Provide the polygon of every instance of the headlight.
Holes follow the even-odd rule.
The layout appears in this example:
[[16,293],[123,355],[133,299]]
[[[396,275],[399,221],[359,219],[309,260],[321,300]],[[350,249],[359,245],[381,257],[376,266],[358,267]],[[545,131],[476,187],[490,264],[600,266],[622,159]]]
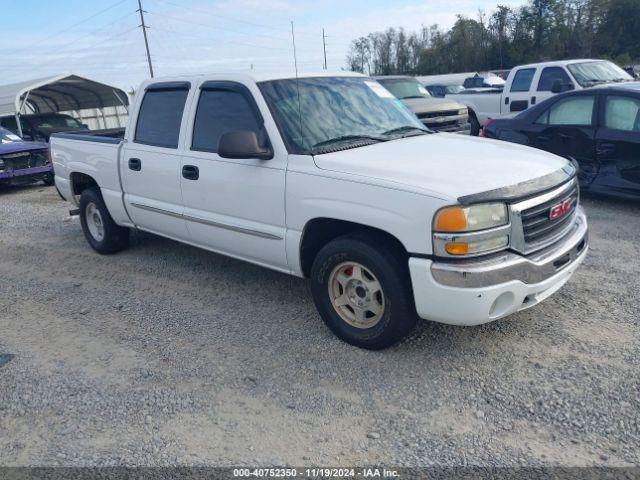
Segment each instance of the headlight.
[[464,207],[460,206],[446,207],[437,212],[433,224],[433,246],[435,255],[448,257],[473,256],[490,253],[505,249],[509,246],[510,227],[507,204],[499,203],[488,203]]
[[440,210],[436,215],[434,225],[434,231],[445,232],[467,232],[487,229],[508,224],[508,215],[507,206],[502,203],[489,203],[487,204],[479,204],[466,207],[458,206],[446,207]]
[[460,115],[468,115],[468,109],[466,108],[462,109],[460,109],[458,113]]

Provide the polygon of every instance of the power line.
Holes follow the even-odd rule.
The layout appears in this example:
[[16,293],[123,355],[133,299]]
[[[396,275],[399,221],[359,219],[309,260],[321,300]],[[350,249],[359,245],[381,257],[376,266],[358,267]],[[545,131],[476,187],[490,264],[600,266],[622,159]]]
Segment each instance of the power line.
[[39,45],[45,41],[65,33],[73,28],[94,18],[122,4],[129,0],[121,0],[117,2],[96,13],[77,22],[62,30],[43,38],[36,42],[25,47],[16,50],[12,50],[12,54],[20,51],[29,50],[34,47]]
[[156,0],[156,1],[186,10],[226,20],[235,21],[233,22],[241,23],[256,27],[266,28],[272,30],[276,30],[280,31],[280,28],[263,24],[256,23],[241,19],[212,13],[204,10],[198,9],[192,7],[188,7],[165,0]]
[[[282,41],[289,42],[289,39],[268,34],[252,33],[245,32],[224,27],[215,26],[216,29],[233,33],[244,36],[257,36],[274,39]],[[177,17],[173,17],[156,12],[147,12],[151,15],[167,18],[173,21],[177,21],[181,22],[195,25],[207,28],[212,28],[212,25],[209,25],[182,18]]]

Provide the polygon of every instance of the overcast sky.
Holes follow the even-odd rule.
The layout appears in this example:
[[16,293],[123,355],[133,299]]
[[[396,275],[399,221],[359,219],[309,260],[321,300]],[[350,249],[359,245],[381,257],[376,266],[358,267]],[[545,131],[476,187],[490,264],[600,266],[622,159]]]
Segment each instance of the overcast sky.
[[[446,29],[453,24],[457,13],[476,18],[479,8],[490,13],[498,2],[486,0],[161,0],[143,0],[152,58],[156,76],[190,73],[249,70],[290,71],[293,67],[290,21],[294,21],[299,68],[306,71],[321,70],[323,61],[322,30],[324,26],[327,37],[328,69],[337,70],[346,67],[345,59],[351,39],[397,25],[413,31],[436,22]],[[149,76],[136,0],[0,0],[2,5],[0,54],[2,59],[0,85],[69,71],[99,79],[128,89]],[[501,0],[499,3],[514,6],[523,4],[525,0]]]

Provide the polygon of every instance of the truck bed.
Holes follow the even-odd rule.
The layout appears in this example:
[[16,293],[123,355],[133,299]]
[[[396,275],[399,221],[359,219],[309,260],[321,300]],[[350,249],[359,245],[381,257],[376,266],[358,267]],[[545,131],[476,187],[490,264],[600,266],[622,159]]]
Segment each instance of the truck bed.
[[63,138],[67,139],[101,143],[119,144],[124,138],[125,132],[125,128],[115,128],[113,129],[107,129],[87,131],[58,133],[52,134],[52,138]]

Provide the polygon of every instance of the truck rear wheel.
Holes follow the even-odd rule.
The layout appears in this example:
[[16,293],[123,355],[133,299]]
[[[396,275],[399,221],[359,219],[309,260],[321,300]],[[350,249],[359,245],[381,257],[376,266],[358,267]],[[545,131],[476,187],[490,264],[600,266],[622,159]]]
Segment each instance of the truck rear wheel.
[[104,254],[111,254],[122,250],[128,246],[129,240],[129,231],[127,228],[118,226],[113,220],[108,211],[98,187],[92,187],[84,190],[80,197],[80,218],[83,231],[85,237],[92,248],[99,253]]
[[479,122],[474,113],[470,112],[469,114],[470,128],[470,135],[473,136],[479,136],[481,128],[481,126]]
[[362,348],[377,350],[391,346],[409,334],[418,321],[406,261],[383,241],[369,239],[356,235],[349,235],[330,242],[316,255],[311,272],[311,287],[314,300],[321,317],[334,334],[346,342]]

